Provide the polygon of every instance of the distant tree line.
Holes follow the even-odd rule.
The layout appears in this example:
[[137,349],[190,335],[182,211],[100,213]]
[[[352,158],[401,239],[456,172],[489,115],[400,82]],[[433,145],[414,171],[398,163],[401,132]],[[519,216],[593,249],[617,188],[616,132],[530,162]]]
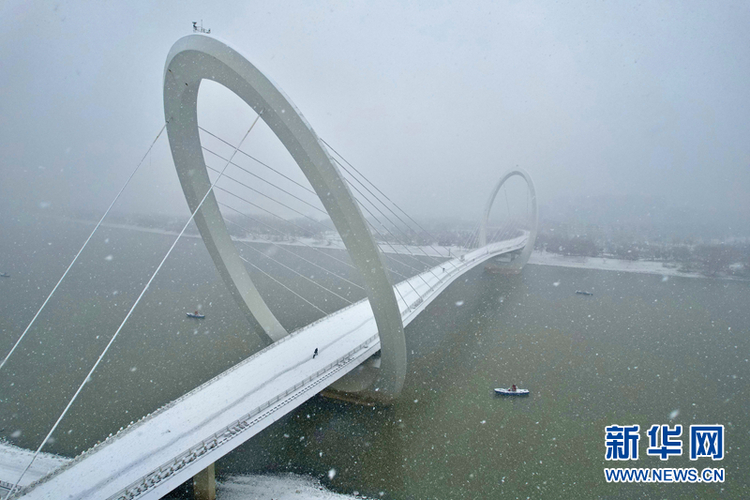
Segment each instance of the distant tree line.
[[[571,234],[570,228],[557,227],[558,231],[551,229],[539,231],[534,249],[569,256],[610,258],[635,261],[640,260],[661,262],[668,267],[675,267],[682,272],[698,272],[708,276],[729,276],[750,278],[750,242],[743,240],[725,243],[703,242],[694,238],[653,241],[649,242],[639,241],[636,234],[619,233],[594,237],[584,234]],[[310,238],[330,243],[338,237],[330,219],[317,221],[302,217],[286,220],[263,214],[242,215],[224,213],[230,235],[239,238],[261,238],[273,241],[292,241],[298,238]],[[425,229],[390,226],[386,228],[370,220],[372,227],[378,228],[374,235],[378,241],[416,245],[462,246],[476,244],[476,227],[473,222],[452,220],[448,221],[428,221],[424,223]],[[177,232],[185,225],[185,218],[160,214],[131,214],[110,214],[108,222],[128,224]],[[197,235],[197,228],[192,223],[185,232]],[[95,216],[83,213],[78,215],[95,221]]]
[[597,242],[585,235],[564,235],[546,232],[538,235],[535,245],[536,250],[570,256],[593,257],[605,257],[632,261],[639,260],[662,262],[666,265],[673,264],[682,272],[698,272],[708,276],[730,276],[750,278],[750,243],[713,243],[687,244],[651,243]]
[[557,234],[543,233],[539,233],[535,243],[535,249],[542,250],[569,256],[575,256],[596,257],[602,255],[603,249],[587,236],[571,236]]

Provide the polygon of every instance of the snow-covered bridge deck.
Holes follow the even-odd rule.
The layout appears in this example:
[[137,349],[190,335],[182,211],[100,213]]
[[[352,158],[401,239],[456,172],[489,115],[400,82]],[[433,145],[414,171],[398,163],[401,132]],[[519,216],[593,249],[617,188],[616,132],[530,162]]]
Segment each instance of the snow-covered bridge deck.
[[[280,340],[148,416],[25,488],[18,496],[29,499],[104,499],[159,498],[237,447],[361,364],[380,349],[378,333],[369,301],[363,300],[322,319]],[[471,269],[491,258],[524,248],[529,233],[514,239],[495,243],[467,253],[395,285],[407,304],[399,302],[405,327],[453,281]],[[17,477],[0,477],[4,481],[12,484]],[[317,347],[320,354],[313,359],[313,352]]]

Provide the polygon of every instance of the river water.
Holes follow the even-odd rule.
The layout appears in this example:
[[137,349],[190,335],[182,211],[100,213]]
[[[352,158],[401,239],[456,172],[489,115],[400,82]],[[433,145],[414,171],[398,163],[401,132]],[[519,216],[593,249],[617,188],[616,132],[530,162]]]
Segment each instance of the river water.
[[[750,402],[750,285],[746,282],[682,278],[529,265],[517,276],[490,275],[477,268],[452,285],[406,329],[409,369],[403,396],[388,407],[366,407],[316,397],[217,463],[218,476],[293,472],[321,479],[330,489],[377,498],[745,498],[749,497]],[[223,286],[200,240],[189,238],[180,243],[47,447],[48,451],[73,455],[257,351],[259,344]],[[104,228],[81,258],[85,265],[75,269],[0,375],[0,435],[9,442],[29,448],[36,447],[112,335],[171,240],[171,236]],[[7,353],[90,230],[89,225],[34,220],[47,231],[28,230],[29,220],[6,220],[0,246],[1,270],[13,275],[0,281],[0,348]],[[727,479],[721,484],[607,484],[604,467],[724,467]],[[692,424],[724,424],[726,457],[721,462],[688,460],[687,428]],[[640,424],[640,460],[627,462],[606,462],[605,426]],[[646,454],[648,428],[654,424],[683,424],[684,453],[665,462]],[[293,329],[319,317],[320,312],[268,286],[269,301],[286,326]],[[532,390],[530,398],[495,397],[492,388],[514,384]],[[318,292],[315,305],[327,310],[345,305]],[[358,299],[362,292],[331,282],[345,298]],[[207,315],[206,321],[187,320],[183,313],[198,308]],[[575,295],[576,290],[592,290],[593,296]]]

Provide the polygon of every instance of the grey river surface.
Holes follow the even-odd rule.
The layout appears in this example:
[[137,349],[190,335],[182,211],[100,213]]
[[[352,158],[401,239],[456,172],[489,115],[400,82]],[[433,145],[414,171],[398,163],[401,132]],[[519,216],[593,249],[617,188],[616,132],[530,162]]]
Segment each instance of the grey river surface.
[[[336,491],[390,499],[541,498],[750,498],[750,389],[750,285],[746,282],[683,278],[529,265],[517,276],[488,275],[479,267],[449,287],[406,331],[410,367],[402,397],[389,407],[364,407],[317,396],[217,463],[218,476],[291,472],[314,476]],[[72,456],[219,373],[256,351],[260,346],[220,280],[199,238],[182,240],[45,450]],[[28,449],[37,447],[110,338],[174,237],[121,229],[103,228],[0,375],[0,438]],[[0,280],[0,348],[3,354],[10,349],[90,230],[90,226],[50,220],[5,220],[0,245],[0,270],[12,275]],[[724,467],[724,484],[607,484],[604,467]],[[725,425],[725,460],[688,460],[687,428],[692,424]],[[605,426],[640,424],[640,460],[627,462],[605,461]],[[648,428],[654,424],[683,424],[684,455],[664,461],[646,454]],[[261,283],[272,307],[288,328],[295,329],[319,317],[320,313],[267,283]],[[531,390],[531,397],[520,399],[497,398],[491,389],[514,383]],[[346,303],[298,284],[324,310],[335,310]],[[248,259],[259,250],[283,260],[282,251],[268,245],[242,246]],[[361,299],[361,292],[331,280],[328,285],[349,299]],[[208,317],[202,321],[186,319],[184,312],[199,308]],[[326,260],[322,254],[306,249],[305,257]],[[592,290],[594,296],[575,295],[576,290]]]

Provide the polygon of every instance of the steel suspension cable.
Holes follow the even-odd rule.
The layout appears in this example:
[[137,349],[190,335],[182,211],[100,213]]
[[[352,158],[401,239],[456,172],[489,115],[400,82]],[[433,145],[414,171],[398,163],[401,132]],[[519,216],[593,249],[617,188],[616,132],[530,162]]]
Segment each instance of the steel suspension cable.
[[249,204],[254,207],[267,213],[285,222],[298,229],[304,233],[312,236],[316,233],[309,229],[301,227],[293,222],[278,215],[273,212],[262,207],[220,186],[216,186],[215,189],[226,193],[232,196]]
[[502,221],[502,224],[498,226],[492,237],[492,239],[488,239],[488,243],[490,241],[495,242],[497,237],[501,236],[510,228],[511,228],[514,221],[511,215],[508,211],[508,217]]
[[[292,197],[304,204],[320,212],[327,214],[324,210],[309,203],[286,190],[271,182],[249,171],[244,169],[234,162],[229,163],[250,175],[266,183]],[[227,161],[227,159],[211,150],[205,147],[201,148],[210,153],[223,161]],[[238,182],[237,180],[225,174],[225,178],[229,178]]]
[[[350,162],[340,153],[333,148],[329,143],[322,139],[321,140],[324,144],[340,158],[381,195],[400,211],[419,228],[432,240],[436,240],[433,236],[392,200]],[[381,199],[371,191],[352,173],[338,160],[334,157],[334,161],[354,179],[358,182],[377,200],[389,211],[408,229],[417,235],[417,232],[411,227],[391,208]],[[442,254],[431,244],[427,245],[436,253],[442,257]],[[426,255],[430,257],[421,245],[416,246]],[[392,224],[409,238],[408,235],[389,219]],[[456,269],[459,267],[448,258],[449,263]],[[433,258],[433,261],[439,264],[442,262]]]
[[511,222],[509,221],[505,221],[505,223],[497,228],[497,229],[493,234],[491,239],[488,239],[488,243],[493,243],[501,240],[497,239],[505,234],[505,233],[510,227]]
[[472,229],[464,243],[464,248],[468,250],[471,246],[476,238],[478,238],[478,234],[480,230],[481,226],[481,221],[474,226],[474,229]]
[[[286,205],[263,194],[241,182],[226,175],[225,177],[229,178],[249,189],[262,195],[289,209],[302,216],[311,220],[317,224],[322,225],[322,224],[315,220]],[[308,191],[310,190],[306,188],[300,184],[286,176],[282,174],[272,167],[260,161],[246,153],[245,153],[238,148],[239,152],[250,158],[281,176],[303,188]],[[423,272],[406,263],[394,258],[389,256],[386,253],[386,257],[400,264],[410,268],[417,273],[420,274]],[[202,128],[200,129],[220,141],[227,145],[231,146],[231,144],[218,136]],[[409,285],[414,291],[421,299],[421,296],[416,290],[410,282]],[[387,241],[385,242],[394,249],[394,253],[399,254]],[[234,194],[223,188],[222,190],[230,194]],[[406,303],[406,302],[402,296],[402,300]],[[424,278],[420,278],[423,280],[424,282]],[[324,228],[327,230],[329,228]],[[267,182],[271,183],[268,180]],[[376,232],[380,233],[377,230]],[[327,212],[325,212],[327,216]],[[209,168],[211,167],[206,167]],[[256,206],[258,205],[253,205]],[[401,273],[396,273],[399,274]]]
[[[405,211],[397,204],[393,201],[381,190],[357,169],[340,153],[329,144],[328,142],[321,138],[321,141],[332,151],[338,156],[379,193],[402,213],[424,233],[431,239],[436,241],[436,238],[425,229]],[[439,251],[430,244],[429,247],[438,254],[442,256]],[[401,220],[395,212],[393,214]],[[410,226],[402,221],[408,228]]]
[[[220,190],[244,202],[249,204],[254,207],[264,211],[277,218],[292,225],[305,232],[310,233],[310,231],[300,227],[292,222],[269,211],[233,193],[218,186],[214,189]],[[228,208],[263,225],[280,234],[287,235],[284,232],[267,224],[257,220],[242,212],[224,203],[219,202],[219,204]],[[300,241],[301,244],[326,256],[338,262],[347,266],[352,269],[357,270],[353,265],[321,251],[317,248]]]
[[263,274],[267,277],[299,298],[326,316],[329,314],[312,303],[297,293],[293,290],[282,283],[269,274],[264,271],[242,256],[240,254],[239,258]]
[[[284,203],[277,200],[243,183],[242,182],[227,175],[223,176],[229,179],[238,184],[280,205],[317,224],[322,225],[319,221],[289,206]],[[207,165],[206,168],[214,172],[218,172],[218,170],[214,168]],[[315,209],[326,215],[329,215],[324,210]],[[324,229],[329,230],[329,227]]]
[[[316,196],[317,199],[317,193],[280,172],[269,165],[243,151],[241,149],[237,151],[242,155],[247,157],[266,168],[272,171],[278,175],[284,178],[308,192]],[[225,140],[214,134],[204,128],[199,126],[199,129],[230,147],[234,147],[233,145]]]
[[[390,247],[396,255],[403,255],[410,258],[415,261],[421,266],[425,266],[425,263],[416,258],[411,252],[406,244],[400,242],[398,238],[390,230],[386,224],[385,224],[363,204],[361,205],[367,212],[396,242],[396,244],[401,245],[406,250],[407,254],[404,254],[398,251],[384,234],[377,229],[372,223],[370,223],[371,227],[382,237],[384,243]],[[407,266],[416,271],[421,275],[426,269],[423,267],[419,269],[412,266],[403,261],[398,261],[402,264]],[[353,185],[352,186],[358,193],[362,193]],[[371,205],[376,209],[375,205],[370,202]],[[421,278],[423,282],[425,278]]]
[[[344,164],[334,158],[334,161],[346,172],[350,175],[350,177],[360,185],[374,198],[378,201],[397,218],[399,216],[381,200],[361,181],[348,170]],[[372,207],[376,209],[393,227],[398,230],[408,239],[409,235],[390,219],[376,204],[357,189],[357,191],[370,203]],[[435,262],[440,263],[437,259],[428,255],[425,251],[418,246],[426,256]],[[406,228],[412,230],[407,225]],[[390,234],[395,237],[389,230]],[[404,245],[405,248],[408,245]]]
[[478,249],[479,243],[481,228],[477,228],[477,229],[474,235],[470,244],[470,248],[474,249]]
[[[216,185],[216,188],[240,199],[256,207],[280,218],[279,216],[237,195],[226,189]],[[320,222],[299,212],[292,208],[282,203],[272,199],[273,201],[299,214],[315,223],[327,231],[331,230]],[[418,273],[423,272],[418,269],[400,260],[390,257],[391,259],[400,264],[409,268]],[[207,166],[208,169],[216,172],[217,170]],[[394,253],[398,254],[398,252],[392,246]],[[375,229],[375,231],[382,236],[380,232]],[[290,222],[292,224],[299,228],[300,227]],[[386,240],[385,243],[390,245]],[[243,186],[248,187],[243,184],[240,182]],[[255,191],[254,189],[250,188],[251,190]],[[229,177],[225,175],[224,177]]]
[[247,247],[279,265],[285,268],[329,293],[335,296],[349,304],[353,303],[351,301],[332,291],[299,272],[293,269],[270,256],[265,254],[259,250],[256,249],[244,242]]
[[149,154],[166,127],[166,122],[159,131],[146,152],[128,178],[96,225],[74,257],[43,303],[16,342],[0,364],[0,370],[4,366],[10,357],[14,352],[51,298],[67,275],[68,273],[101,225],[103,221],[109,213],[144,161]]
[[[385,229],[389,234],[395,238],[395,236],[364,204],[360,203],[361,207]],[[379,234],[383,238],[383,242],[393,250],[395,254],[399,254],[393,246],[383,234],[373,226],[371,225],[372,229]],[[424,269],[421,270],[417,269],[410,265],[400,261],[400,263],[416,271],[421,280],[429,287],[430,286],[421,275]],[[364,196],[357,188],[357,187],[350,183],[349,185],[362,196]],[[409,285],[420,298],[422,297],[409,281]],[[411,257],[422,265],[424,264],[416,259],[412,256]]]
[[[252,206],[270,214],[271,215],[283,221],[287,222],[304,231],[310,232],[306,230],[268,210],[238,195],[219,186],[216,186],[216,189],[220,190]],[[356,270],[356,268],[350,264],[340,260],[323,252],[319,252],[350,267]],[[392,269],[389,271],[395,274],[407,281],[407,277],[395,270]],[[408,304],[402,296],[401,298],[408,308]],[[397,287],[394,287],[399,295],[401,295]],[[394,261],[397,262],[403,265],[400,261]],[[309,245],[304,245],[312,248]]]
[[[293,197],[303,203],[327,215],[328,213],[315,207],[273,183],[267,180],[262,178],[251,172],[243,168],[235,163],[230,163],[238,168],[255,177],[267,183]],[[293,183],[311,193],[315,195],[317,200],[317,193],[307,188],[281,173],[269,165],[264,163],[250,155],[239,149],[239,153],[244,155],[260,164],[269,169]],[[249,189],[261,195],[274,201],[302,216],[307,218],[311,220],[317,224],[321,225],[319,222],[301,213],[286,205],[275,200],[234,178],[230,176],[225,174],[224,177],[228,178]],[[278,218],[282,220],[287,220],[265,209],[231,192],[224,188],[217,186],[217,188],[246,202],[260,209],[265,211]],[[229,142],[210,132],[202,128],[200,129],[223,143],[231,147],[232,146]],[[220,155],[212,151],[207,148],[203,147],[205,150],[221,159],[224,159]],[[398,260],[391,258],[400,264],[405,265],[418,272],[418,270]],[[408,278],[392,269],[391,273],[392,272],[398,275],[406,280]],[[408,308],[408,304],[405,299],[401,297],[402,300]],[[323,268],[325,271],[330,272],[328,269]],[[248,216],[238,211],[241,215]],[[396,289],[397,293],[401,295],[397,288]],[[207,166],[208,169],[215,170]],[[337,260],[339,260],[331,256],[328,256]],[[224,206],[228,206],[229,205],[221,204]],[[330,228],[323,227],[327,230]],[[417,294],[419,296],[418,292],[414,290]],[[329,255],[322,252],[325,255]],[[409,285],[414,289],[413,286]]]
[[[365,291],[365,289],[359,285],[356,284],[344,278],[330,270],[329,270],[310,261],[296,254],[285,248],[281,245],[279,245],[274,242],[268,242],[287,252],[291,253],[302,260],[311,264],[327,272],[352,285],[364,291]],[[239,214],[249,218],[259,223],[267,226],[272,229],[276,230],[277,232],[281,232],[274,228],[262,222],[255,219],[248,215],[243,213],[236,209],[230,206],[223,203],[219,204],[223,206],[238,213]],[[356,268],[347,263],[327,254],[323,252],[319,252],[324,255],[328,256],[342,263],[347,265],[352,268],[356,270]],[[269,275],[266,275],[275,281],[279,284],[283,286],[290,291],[295,292],[289,288],[284,285],[279,281],[273,278]],[[248,229],[241,225],[237,223],[227,219],[227,221],[240,227],[246,231],[248,230]],[[402,296],[401,297],[401,299],[408,308],[408,304]],[[394,271],[393,272],[406,279],[404,276]],[[318,250],[313,247],[308,246],[310,245],[305,245],[312,249],[316,250]],[[338,296],[338,295],[333,292],[329,291],[331,290],[325,289],[328,291]],[[398,291],[399,296],[401,295],[397,288],[396,289],[397,293]],[[295,293],[295,295],[298,295],[301,299],[302,297],[301,296]],[[246,262],[251,263],[250,262],[246,260],[243,258]],[[307,302],[312,305],[309,301],[305,301]],[[256,267],[257,270],[257,266],[252,266]],[[283,232],[280,234],[284,234]],[[242,243],[242,240],[238,240],[241,241]],[[304,297],[303,300],[305,300]],[[315,307],[314,304],[313,307]],[[348,299],[343,299],[346,300]]]
[[[228,175],[224,175],[224,177],[228,178],[249,189],[275,202],[276,203],[281,205],[290,210],[316,223],[317,224],[322,226],[322,224],[314,219],[292,208],[287,205],[276,200],[264,194]],[[390,257],[391,259],[400,264],[410,268],[411,269],[419,274],[425,270],[420,270],[404,262],[399,260],[392,257]],[[257,161],[278,174],[293,182],[295,181],[293,181],[268,165],[267,165],[239,150],[239,153],[244,154],[249,157],[256,161]],[[209,132],[204,129],[200,129],[205,131],[205,132],[226,144],[230,146],[232,145],[228,142],[222,139],[218,136]],[[264,182],[266,182],[283,191],[285,191],[283,189],[270,182],[271,181],[264,180]],[[312,207],[319,211],[327,215],[327,213],[322,210],[316,208],[316,207]],[[394,251],[394,253],[398,255],[399,253],[393,247],[389,244]],[[207,168],[211,170],[216,171],[216,170],[212,168],[207,166]],[[369,212],[371,216],[375,217],[372,213],[368,211]],[[296,184],[302,187],[301,185],[295,182],[295,184]],[[419,261],[420,265],[423,265],[423,263]],[[377,233],[380,234],[380,232],[376,230]],[[324,229],[329,230],[329,227]],[[222,190],[227,191],[226,189],[222,189]],[[216,188],[220,189],[222,188],[218,187]],[[422,277],[423,281],[425,280]],[[212,152],[212,154],[216,154],[214,153]],[[303,203],[307,203],[303,201]],[[395,239],[395,235],[391,235],[394,236]],[[233,165],[237,166],[236,164]],[[287,194],[289,194],[288,191]],[[388,243],[387,240],[386,243]],[[218,156],[220,155],[215,155]]]
[[[374,198],[378,201],[410,230],[416,234],[416,232],[406,224],[398,215],[398,214],[389,207],[361,181],[348,170],[345,165],[335,158],[334,161],[354,180],[360,185]],[[403,234],[408,242],[409,235],[389,218],[373,201],[368,198],[352,184],[352,187],[366,199],[392,226]],[[429,255],[420,245],[416,245],[428,258],[432,259],[435,263],[440,264],[440,261]],[[410,255],[413,255],[405,243],[404,247]],[[395,235],[388,230],[388,231],[395,239]],[[363,176],[371,185],[372,183]]]
[[[398,226],[395,225],[379,208],[379,207],[368,198],[354,185],[350,183],[351,187],[355,189],[363,198],[367,200],[369,204],[383,216],[394,228],[398,229]],[[390,230],[390,229],[368,210],[367,210],[390,235],[398,242],[398,238]],[[412,259],[416,261],[421,265],[424,266],[424,262],[420,261],[414,255],[409,249],[409,244],[402,244],[402,245]],[[436,279],[440,279],[433,273],[431,266],[429,269],[431,273]],[[334,159],[342,168],[342,169],[346,171],[346,169],[341,163]],[[428,255],[428,257],[439,264],[440,262],[433,258]],[[365,185],[361,185],[366,189],[367,189]],[[427,254],[423,249],[423,253]],[[422,278],[423,282],[425,280]],[[355,180],[357,179],[353,177]]]
[[[213,190],[214,185],[221,177],[221,173],[218,179],[211,185],[190,217],[153,273],[126,315],[114,334],[111,338],[87,375],[82,382],[53,426],[35,452],[32,458],[15,483],[10,489],[5,499],[6,500],[13,494],[18,485],[54,432],[57,428],[84,387],[89,380],[128,320],[160,270],[200,208]],[[259,114],[241,141],[244,141],[257,122],[260,117]],[[228,163],[225,168],[229,166]]]
[[[404,266],[408,267],[417,273],[417,274],[429,288],[429,284],[421,276],[422,270],[417,269],[412,266],[389,255],[385,252],[382,252],[384,256]],[[390,242],[370,223],[370,227],[383,239],[383,243],[387,245],[393,250],[396,255],[398,255],[398,253]],[[409,286],[416,294],[422,300],[422,296],[411,283],[411,282],[408,278],[406,281]],[[361,206],[374,218],[382,225],[378,219],[369,211],[366,206],[362,204]]]
[[514,221],[508,220],[501,226],[495,232],[492,237],[488,242],[498,242],[503,240],[498,239],[503,236],[509,229],[512,229],[512,225]]
[[[301,256],[284,247],[284,245],[280,245],[272,241],[260,242],[261,243],[270,244],[286,252],[291,254],[307,263],[319,268],[324,271],[357,288],[364,291],[365,289],[361,286],[341,276],[340,275]],[[249,216],[230,206],[223,203],[218,203],[222,206],[234,211],[239,214],[243,215],[260,224],[266,224]],[[250,231],[246,227],[229,219],[224,219],[228,222],[241,228],[246,231]],[[242,239],[238,239],[238,241],[245,243]]]

